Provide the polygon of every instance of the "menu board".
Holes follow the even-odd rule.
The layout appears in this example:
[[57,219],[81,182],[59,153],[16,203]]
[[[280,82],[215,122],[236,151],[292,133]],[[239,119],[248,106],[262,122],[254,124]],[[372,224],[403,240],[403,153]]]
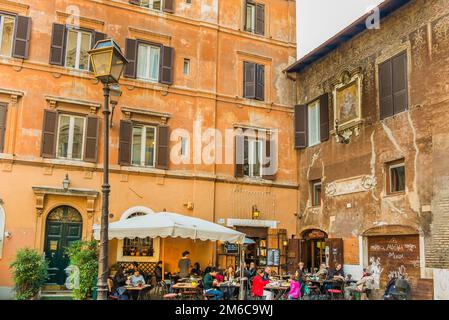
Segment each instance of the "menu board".
[[267,266],[280,266],[280,250],[278,249],[268,249],[267,252]]
[[225,252],[229,254],[234,254],[238,253],[238,245],[236,244],[229,243],[225,243]]

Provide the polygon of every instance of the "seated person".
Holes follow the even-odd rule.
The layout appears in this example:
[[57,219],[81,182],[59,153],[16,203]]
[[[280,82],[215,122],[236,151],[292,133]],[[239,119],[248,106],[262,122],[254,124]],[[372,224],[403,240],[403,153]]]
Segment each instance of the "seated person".
[[209,294],[215,296],[210,300],[218,300],[222,298],[223,297],[223,293],[219,290],[213,287],[218,285],[218,281],[215,279],[217,275],[217,273],[216,269],[212,267],[210,269],[209,266],[206,270],[207,272],[204,277],[203,284],[204,288],[204,292],[205,294]]
[[[342,266],[340,263],[337,263],[334,269],[328,273],[327,281],[328,280],[335,280],[339,282],[337,283],[342,283],[345,281],[345,277]],[[333,289],[339,289],[342,287],[337,284],[336,286],[334,283],[327,283],[325,284],[325,288],[326,290]]]
[[193,265],[195,266],[191,269],[191,275],[196,276],[202,276],[202,272],[199,262],[197,262]]
[[322,263],[316,275],[320,280],[324,280],[326,279],[328,274],[328,270],[326,266],[326,264]]
[[293,275],[292,275],[290,279],[290,290],[288,294],[288,299],[291,300],[299,299],[301,297],[300,286],[299,280]]
[[145,280],[143,276],[143,275],[140,274],[139,270],[135,270],[133,275],[129,278],[129,284],[136,287],[136,286],[143,285],[145,284]]
[[114,296],[119,298],[119,300],[127,300],[128,298],[125,294],[126,290],[125,285],[126,287],[127,278],[125,275],[122,267],[119,267],[116,273],[112,279],[108,280],[108,286],[110,289],[110,295]]
[[328,280],[339,280],[344,281],[345,279],[345,277],[342,266],[340,263],[337,263],[335,269],[331,271],[328,275]]
[[155,273],[156,283],[160,283],[161,282],[163,277],[162,274],[163,270],[162,272],[162,261],[158,261],[158,262],[155,269]]
[[366,268],[363,271],[363,273],[362,278],[358,281],[357,282],[345,287],[345,298],[349,300],[353,297],[354,292],[359,292],[365,295],[369,294],[369,291],[373,290],[375,281],[373,276],[368,272]]
[[269,279],[264,279],[264,273],[265,273],[263,269],[258,269],[257,274],[254,278],[252,284],[252,295],[256,298],[261,298],[268,295],[265,294],[265,292],[264,287],[269,283]]

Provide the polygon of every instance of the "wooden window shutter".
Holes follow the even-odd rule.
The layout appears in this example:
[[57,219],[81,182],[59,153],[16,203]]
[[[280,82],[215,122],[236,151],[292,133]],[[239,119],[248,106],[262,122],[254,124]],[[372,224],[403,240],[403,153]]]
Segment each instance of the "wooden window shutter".
[[99,125],[99,118],[95,117],[87,117],[87,127],[85,140],[84,161],[96,163],[97,162],[98,148]]
[[129,3],[135,5],[140,6],[141,2],[141,0],[129,0]]
[[256,4],[256,20],[255,33],[260,35],[264,35],[265,27],[265,5],[261,4]]
[[44,114],[42,135],[41,156],[45,158],[55,158],[56,154],[56,142],[58,122],[58,114],[56,111],[48,110],[44,110]]
[[1,154],[4,150],[5,139],[6,129],[7,109],[7,105],[3,103],[0,103],[0,152]]
[[408,101],[407,68],[407,55],[405,52],[397,56],[392,59],[392,73],[393,77],[392,82],[393,105],[394,115],[404,111],[408,109]]
[[160,169],[164,169],[167,170],[169,165],[169,127],[164,125],[160,125],[159,127],[158,125],[157,144],[157,155],[156,168]]
[[128,61],[128,62],[125,67],[124,74],[125,77],[132,78],[136,78],[137,66],[138,43],[138,41],[134,39],[126,39],[125,50],[125,55]]
[[256,68],[256,99],[262,101],[265,99],[265,87],[264,89],[265,81],[265,69],[264,65],[258,65],[257,63]]
[[343,257],[343,239],[339,238],[333,239],[329,238],[324,241],[326,242],[325,243],[326,247],[329,247],[329,267],[330,269],[334,269],[337,263],[338,264],[339,263],[343,265],[344,264]]
[[160,83],[166,84],[170,85],[173,84],[173,75],[174,53],[174,49],[171,47],[162,46],[162,50],[160,68]]
[[256,64],[254,63],[248,62],[244,62],[244,96],[245,98],[254,99],[256,94]]
[[394,113],[393,103],[393,99],[392,70],[392,65],[391,60],[389,60],[379,65],[379,91],[380,113],[380,119],[384,119],[393,115]]
[[308,144],[308,105],[296,105],[294,110],[295,116],[294,114],[295,120],[294,118],[295,124],[295,148],[298,149],[306,148]]
[[119,147],[119,165],[131,165],[131,159],[132,137],[132,133],[133,125],[131,121],[127,120],[120,120]]
[[31,17],[19,16],[18,15],[15,31],[13,48],[13,52],[12,56],[18,58],[27,59],[29,54],[29,48],[31,32]]
[[105,33],[97,32],[98,31],[93,31],[92,34],[92,39],[91,48],[95,48],[94,47],[98,41],[105,40],[107,36]]
[[[264,164],[262,170],[263,175],[263,179],[270,180],[275,180],[276,178],[276,174],[275,172],[271,172],[272,168],[269,167],[273,164],[275,167],[276,165],[276,154],[273,154],[275,150],[272,150],[272,143],[276,143],[272,140],[268,139],[265,142],[265,151],[264,153],[266,158],[264,162]],[[270,172],[268,172],[268,168],[270,168]]]
[[289,274],[294,274],[298,267],[299,260],[300,254],[299,255],[300,245],[300,239],[288,239],[288,247],[287,254],[288,252],[287,262],[287,266],[288,264],[287,270]]
[[326,93],[319,98],[320,108],[320,134],[321,142],[323,142],[329,140],[329,97],[327,93]]
[[235,150],[234,157],[234,176],[237,177],[244,177],[244,135],[236,135],[234,141],[234,152]]
[[[306,240],[302,239],[300,239],[299,246],[299,259],[298,263],[301,262],[302,262],[306,263],[308,259],[307,260],[308,254],[308,248]],[[295,267],[297,267],[295,271],[298,269],[298,265]]]
[[163,11],[166,12],[170,13],[174,13],[175,0],[164,0],[163,3]]
[[[106,39],[107,35],[103,33],[95,31],[92,31],[92,37],[91,48],[94,48],[97,42],[102,40]],[[93,71],[93,66],[90,62],[90,71]]]
[[65,39],[66,29],[65,25],[59,24],[54,23],[52,29],[51,47],[50,52],[50,59],[49,64],[63,66],[65,61],[64,53],[65,45]]

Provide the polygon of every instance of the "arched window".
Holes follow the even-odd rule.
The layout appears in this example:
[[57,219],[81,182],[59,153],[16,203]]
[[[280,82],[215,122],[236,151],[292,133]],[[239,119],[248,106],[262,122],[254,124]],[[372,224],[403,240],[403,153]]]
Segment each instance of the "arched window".
[[[153,243],[153,239],[149,237],[144,238],[136,238],[132,239],[128,238],[124,238],[123,243],[123,249],[122,256],[133,256],[152,257],[154,253]],[[128,210],[123,214],[121,219],[131,219],[136,217],[143,216],[153,213],[151,209],[140,207],[136,207]]]
[[5,234],[5,212],[2,206],[0,204],[0,258],[2,258],[3,245]]

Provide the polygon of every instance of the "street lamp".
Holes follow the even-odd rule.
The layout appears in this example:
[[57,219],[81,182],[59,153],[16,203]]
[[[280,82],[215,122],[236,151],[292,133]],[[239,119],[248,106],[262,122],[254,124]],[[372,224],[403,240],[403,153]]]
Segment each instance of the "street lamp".
[[89,51],[90,59],[95,77],[103,84],[104,103],[103,108],[104,122],[103,129],[104,139],[103,174],[102,197],[101,227],[100,232],[100,241],[99,264],[97,288],[97,294],[98,300],[107,300],[108,256],[108,229],[109,197],[110,190],[109,179],[109,119],[110,113],[109,106],[110,86],[118,83],[126,65],[128,62],[117,43],[111,39],[98,41],[93,49]]

